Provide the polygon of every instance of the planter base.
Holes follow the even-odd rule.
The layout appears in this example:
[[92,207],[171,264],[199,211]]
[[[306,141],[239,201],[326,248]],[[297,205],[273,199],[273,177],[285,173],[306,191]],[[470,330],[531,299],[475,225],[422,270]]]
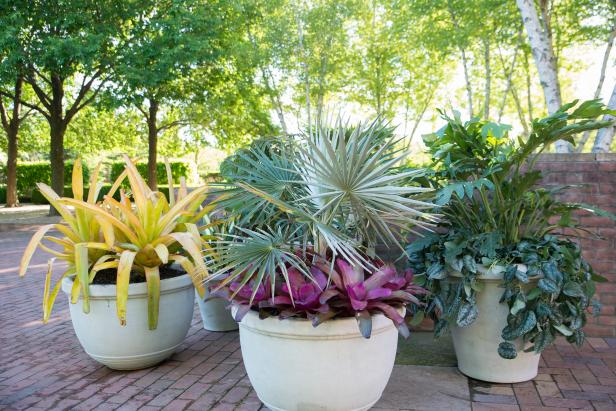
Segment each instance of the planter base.
[[271,317],[261,320],[256,312],[250,311],[240,323],[240,340],[243,359],[249,379],[260,400],[272,410],[289,411],[353,411],[368,410],[379,400],[392,372],[397,346],[398,332],[392,321],[380,314],[373,316],[372,336],[367,340],[360,335],[355,318],[346,318],[327,321],[314,328],[309,320],[293,319],[281,320]]
[[156,365],[163,361],[174,353],[176,348],[181,344],[177,344],[176,346],[156,352],[139,355],[119,357],[104,356],[96,355],[86,351],[89,356],[98,362],[103,364],[112,369],[121,371],[128,370],[137,370],[151,367]]
[[[518,356],[514,359],[503,359],[497,352],[499,341],[485,339],[484,331],[473,325],[466,328],[453,328],[452,333],[454,346],[458,360],[458,369],[465,375],[474,379],[494,383],[517,383],[531,380],[537,377],[540,355],[532,353],[525,353],[521,346],[521,341],[514,342],[518,349]],[[500,330],[496,328],[498,335]]]
[[506,304],[501,304],[499,301],[503,291],[500,287],[503,275],[488,273],[479,279],[483,284],[484,289],[477,293],[476,301],[479,314],[477,318],[469,327],[452,327],[452,337],[460,371],[467,376],[478,380],[495,383],[515,383],[527,381],[536,377],[540,358],[538,354],[524,352],[524,345],[521,338],[511,342],[516,346],[517,357],[513,359],[503,359],[498,353],[499,344],[504,341],[501,335],[503,327],[507,324],[507,318],[509,310]]
[[[380,398],[380,397],[370,404],[366,406],[349,410],[347,411],[366,411],[372,408]],[[259,398],[264,405],[270,410],[275,411],[288,411],[288,410],[274,406],[265,402]],[[309,411],[316,409],[317,408],[311,408],[309,407],[304,410]],[[320,410],[324,408],[318,408]]]
[[234,331],[238,329],[238,323],[233,318],[231,312],[227,307],[229,304],[224,298],[211,298],[204,302],[200,299],[197,293],[195,295],[199,307],[204,329],[216,332],[223,332]]
[[[156,365],[171,355],[184,339],[190,327],[194,306],[194,289],[191,278],[187,274],[161,281],[158,326],[155,330],[148,330],[147,297],[146,283],[129,284],[126,325],[121,326],[117,317],[115,285],[90,285],[90,313],[84,314],[81,296],[75,305],[68,303],[74,330],[84,350],[91,358],[113,369],[122,370],[130,370],[141,369]],[[73,280],[67,277],[63,280],[62,289],[70,296]]]

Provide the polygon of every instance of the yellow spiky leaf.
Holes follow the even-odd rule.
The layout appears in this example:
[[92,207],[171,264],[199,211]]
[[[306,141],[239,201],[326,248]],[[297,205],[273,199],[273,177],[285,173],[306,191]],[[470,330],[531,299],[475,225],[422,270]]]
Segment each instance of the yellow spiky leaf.
[[72,185],[73,197],[78,200],[83,200],[83,176],[82,163],[80,158],[77,158],[74,163],[73,167],[72,176]]
[[75,244],[75,267],[76,277],[79,278],[81,292],[83,301],[82,306],[84,313],[89,313],[90,308],[89,299],[89,271],[88,248],[86,244],[82,243]]
[[182,267],[190,276],[194,286],[200,298],[203,299],[205,296],[205,288],[203,284],[203,278],[195,267],[188,258],[178,255],[174,255],[169,257],[169,259],[176,262],[182,266]]
[[32,257],[36,249],[43,237],[55,224],[50,224],[40,227],[35,233],[28,244],[25,250],[20,263],[19,272],[20,277],[24,276],[28,267]]
[[124,250],[121,254],[117,270],[116,295],[117,314],[122,326],[126,325],[126,306],[128,298],[128,291],[130,279],[130,275],[132,268],[136,252],[128,250]]
[[160,282],[159,267],[145,267],[145,271],[148,296],[148,321],[149,329],[154,331],[157,327],[159,311],[160,289]]
[[97,198],[101,188],[102,188],[102,184],[98,182],[98,177],[102,163],[99,162],[90,177],[89,184],[89,190],[87,200],[87,202],[92,204],[96,203]]
[[44,290],[43,295],[43,322],[45,323],[47,322],[49,309],[48,309],[50,289],[51,284],[52,268],[54,260],[52,257],[48,262],[48,267],[47,272],[45,278]]
[[165,165],[169,190],[169,203],[172,207],[175,203],[175,196],[172,172],[170,164],[167,158],[165,158]]
[[[52,291],[48,293],[46,301],[43,302],[44,305],[43,322],[47,323],[50,317],[53,306],[58,293],[61,287],[62,281],[65,277],[75,274],[73,271],[67,270],[56,283]],[[50,277],[51,275],[50,271],[49,273]]]
[[75,304],[79,301],[78,300],[80,292],[80,282],[79,277],[76,276],[73,281],[73,284],[71,288],[70,299],[71,304]]
[[154,248],[154,249],[160,260],[163,264],[167,264],[169,259],[169,252],[167,248],[164,244],[157,244]]

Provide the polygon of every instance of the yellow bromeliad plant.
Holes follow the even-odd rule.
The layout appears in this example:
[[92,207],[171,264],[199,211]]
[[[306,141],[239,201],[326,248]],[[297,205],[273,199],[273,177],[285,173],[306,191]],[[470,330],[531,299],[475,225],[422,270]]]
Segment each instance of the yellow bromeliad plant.
[[[60,198],[47,184],[37,184],[39,190],[62,217],[63,223],[44,225],[34,234],[23,255],[20,266],[19,275],[24,276],[37,246],[55,256],[50,260],[45,282],[43,304],[43,321],[47,322],[56,297],[61,287],[61,281],[64,277],[77,274],[77,269],[83,261],[104,261],[106,256],[112,252],[105,243],[100,241],[100,226],[92,214],[81,211],[72,211],[60,202]],[[72,185],[74,200],[83,201],[83,175],[81,161],[77,160],[74,164],[72,176]],[[71,302],[76,302],[81,288],[85,296],[83,306],[85,310],[89,310],[88,288],[83,286],[86,276],[76,276],[71,294]],[[95,204],[100,191],[101,184],[97,183],[100,167],[100,163],[91,175],[90,182],[90,189],[86,201],[91,204]],[[56,258],[68,262],[68,267],[52,290],[50,286],[53,262]],[[45,240],[61,245],[61,251],[50,249],[41,240]],[[63,234],[63,238],[45,235],[53,228]],[[117,186],[113,186],[111,194],[117,190]],[[79,270],[82,275],[85,271]],[[84,245],[89,244],[89,249]]]
[[[70,301],[75,304],[81,294],[84,312],[89,312],[89,296],[88,287],[98,272],[105,269],[117,269],[116,290],[117,314],[121,324],[125,325],[129,283],[131,272],[142,276],[146,279],[148,294],[148,324],[150,329],[155,329],[158,321],[160,286],[160,267],[175,261],[190,275],[199,294],[203,297],[204,289],[203,284],[207,271],[204,261],[204,250],[208,248],[207,237],[200,234],[207,226],[199,228],[198,224],[214,206],[201,207],[207,195],[207,186],[200,187],[189,193],[183,183],[175,196],[170,170],[167,166],[169,185],[169,202],[162,193],[151,190],[140,175],[132,161],[125,156],[126,167],[102,201],[97,203],[100,187],[98,183],[98,166],[92,176],[87,200],[83,200],[83,188],[81,163],[76,161],[73,173],[73,186],[74,198],[61,198],[46,185],[38,184],[39,189],[63,218],[63,223],[44,226],[35,233],[24,253],[20,268],[20,275],[24,275],[31,258],[37,246],[68,263],[68,267],[61,277],[75,275]],[[62,279],[50,290],[52,258],[46,278],[43,304],[44,322],[48,319]],[[63,251],[56,251],[44,245],[42,239],[62,245]],[[127,176],[130,184],[130,197],[119,187]],[[64,234],[63,239],[45,235],[52,227]],[[120,189],[120,201],[112,197]]]

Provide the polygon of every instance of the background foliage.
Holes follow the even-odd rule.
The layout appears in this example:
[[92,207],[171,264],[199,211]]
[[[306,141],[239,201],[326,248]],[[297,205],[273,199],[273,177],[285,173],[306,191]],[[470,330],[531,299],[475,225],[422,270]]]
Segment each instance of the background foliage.
[[[215,172],[220,152],[230,152],[258,138],[301,131],[303,125],[343,106],[353,120],[376,114],[391,122],[416,152],[424,148],[418,136],[433,129],[439,117],[435,107],[460,107],[464,117],[474,116],[512,124],[516,133],[529,132],[533,120],[547,114],[542,90],[518,8],[511,0],[271,0],[163,1],[143,0],[94,2],[90,0],[39,1],[34,8],[21,1],[1,0],[0,71],[0,96],[8,109],[14,77],[24,75],[24,113],[28,113],[19,129],[18,160],[49,160],[51,136],[59,129],[51,112],[52,100],[59,104],[64,127],[63,155],[67,160],[80,155],[91,161],[121,153],[147,158],[148,135],[156,134],[158,156],[185,157],[200,169]],[[614,55],[609,49],[614,40],[616,7],[615,0],[555,0],[537,2],[537,9],[553,44],[563,99],[602,97],[606,103],[614,86]],[[591,150],[595,132],[578,135],[582,150]],[[0,131],[1,160],[6,161],[7,136]],[[150,111],[154,102],[157,109],[153,118]],[[45,32],[45,24],[58,32]]]

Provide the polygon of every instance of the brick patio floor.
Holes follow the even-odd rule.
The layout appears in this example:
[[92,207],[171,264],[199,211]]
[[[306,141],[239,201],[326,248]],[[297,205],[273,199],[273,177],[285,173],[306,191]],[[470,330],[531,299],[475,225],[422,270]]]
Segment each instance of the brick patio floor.
[[[10,231],[0,229],[0,410],[61,410],[137,410],[257,410],[263,408],[251,387],[242,363],[237,333],[213,333],[203,330],[197,309],[187,338],[174,357],[156,367],[132,372],[113,371],[91,360],[82,350],[73,332],[69,317],[66,298],[59,294],[50,324],[43,326],[41,322],[41,298],[46,255],[37,252],[32,262],[32,269],[24,279],[17,278],[17,268],[22,250],[32,234],[32,227],[12,226]],[[528,383],[492,385],[472,380],[467,382],[473,411],[494,410],[552,411],[572,409],[597,410],[616,410],[616,339],[592,338],[579,350],[562,343],[543,354],[539,377]],[[415,409],[413,387],[408,388],[408,398],[402,398],[399,391],[396,397],[397,410]],[[459,410],[469,410],[471,405],[462,398]],[[421,406],[422,411],[439,409]],[[429,384],[438,387],[439,380]]]

